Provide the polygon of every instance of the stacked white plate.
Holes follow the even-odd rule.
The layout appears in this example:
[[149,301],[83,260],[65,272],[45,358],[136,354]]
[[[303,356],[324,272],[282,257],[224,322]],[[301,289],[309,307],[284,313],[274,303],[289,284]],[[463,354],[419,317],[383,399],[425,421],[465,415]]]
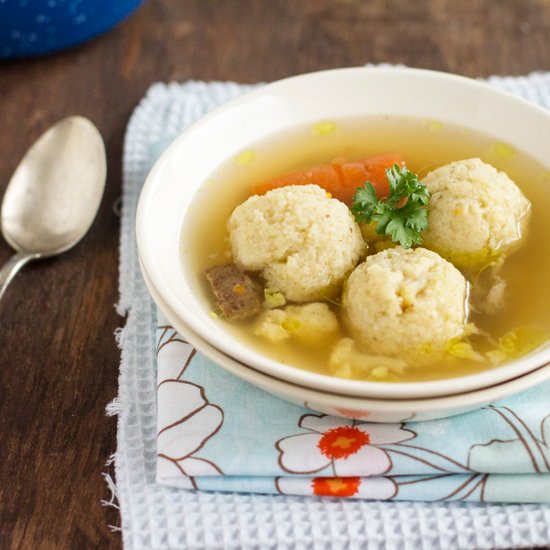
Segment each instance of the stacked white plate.
[[142,270],[153,299],[173,325],[191,344],[225,369],[269,392],[326,413],[388,422],[406,419],[424,420],[458,414],[528,388],[550,378],[550,345],[501,367],[458,378],[417,383],[380,383],[346,380],[298,369],[267,358],[234,337],[224,323],[209,317],[209,309],[182,254],[185,247],[181,230],[183,220],[197,193],[215,168],[268,136],[325,119],[347,119],[353,116],[399,115],[443,121],[495,136],[543,163],[550,148],[550,116],[546,111],[491,87],[462,77],[428,71],[405,69],[355,68],[308,74],[274,83],[232,101],[203,118],[175,140],[152,169],[141,194],[137,216],[137,238]]

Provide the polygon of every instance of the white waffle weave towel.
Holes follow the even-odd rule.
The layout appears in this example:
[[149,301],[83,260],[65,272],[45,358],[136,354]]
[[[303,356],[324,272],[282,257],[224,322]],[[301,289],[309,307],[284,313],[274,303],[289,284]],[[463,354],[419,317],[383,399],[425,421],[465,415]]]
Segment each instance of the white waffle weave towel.
[[[368,549],[487,548],[517,548],[550,545],[550,505],[489,505],[485,504],[381,502],[300,497],[196,492],[175,489],[155,483],[156,461],[156,434],[155,309],[139,272],[134,231],[135,215],[139,192],[149,170],[155,147],[163,147],[185,127],[219,104],[251,88],[237,84],[189,82],[185,84],[154,84],[132,115],[125,137],[123,202],[120,244],[120,292],[119,313],[128,316],[126,326],[118,335],[122,352],[118,397],[110,410],[118,410],[118,437],[115,458],[116,480],[124,545],[127,549],[231,549],[244,548],[311,549],[346,548]],[[488,82],[550,109],[550,73],[536,73],[525,77],[491,77]]]

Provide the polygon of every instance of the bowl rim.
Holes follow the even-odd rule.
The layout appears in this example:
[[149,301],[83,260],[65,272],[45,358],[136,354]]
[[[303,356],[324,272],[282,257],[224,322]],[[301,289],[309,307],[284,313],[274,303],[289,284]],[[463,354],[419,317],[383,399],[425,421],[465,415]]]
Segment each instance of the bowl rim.
[[[309,407],[308,402],[320,401],[324,405],[334,408],[333,398],[343,401],[343,406],[338,408],[370,407],[374,413],[389,413],[395,411],[396,407],[404,408],[409,407],[420,413],[437,413],[461,409],[474,410],[484,404],[527,390],[550,379],[550,361],[534,370],[511,379],[489,386],[466,392],[446,395],[409,399],[383,399],[366,396],[353,396],[301,386],[262,372],[241,362],[220,350],[194,332],[160,297],[140,262],[141,267],[146,285],[154,301],[176,331],[185,338],[187,342],[217,365],[243,380],[264,389],[268,387],[281,394],[299,394],[304,397],[302,406]],[[406,421],[426,421],[411,418]],[[458,412],[449,414],[451,416],[463,413]]]
[[[163,166],[185,141],[207,125],[214,117],[218,117],[255,98],[283,91],[287,85],[306,79],[329,78],[344,74],[359,78],[403,75],[402,77],[412,76],[449,82],[500,98],[506,102],[515,104],[522,109],[527,109],[548,121],[550,128],[550,113],[544,109],[510,93],[481,82],[459,75],[414,68],[355,67],[314,72],[290,77],[259,87],[225,103],[204,116],[181,133],[168,147],[156,162],[148,175],[139,199],[136,217],[136,233],[139,255],[151,280],[166,303],[175,303],[177,315],[203,339],[208,340],[208,329],[191,312],[179,307],[169,286],[163,283],[162,274],[155,268],[153,245],[148,238],[146,209],[153,200],[156,189],[160,184]],[[342,379],[332,376],[308,371],[278,362],[252,350],[246,353],[230,354],[234,359],[247,365],[252,364],[263,373],[310,388],[323,389],[335,389],[347,395],[361,396],[374,393],[382,397],[405,398],[413,396],[447,395],[449,382],[463,391],[483,387],[514,378],[518,373],[523,374],[538,368],[547,361],[550,349],[537,351],[499,367],[459,377],[429,381],[394,383],[381,383]]]

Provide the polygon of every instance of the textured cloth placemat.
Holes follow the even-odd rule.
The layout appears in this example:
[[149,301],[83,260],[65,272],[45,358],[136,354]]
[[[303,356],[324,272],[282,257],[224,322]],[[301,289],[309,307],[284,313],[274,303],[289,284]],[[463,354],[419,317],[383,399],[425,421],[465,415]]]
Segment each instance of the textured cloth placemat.
[[[163,486],[155,482],[157,421],[156,416],[155,309],[139,272],[134,229],[136,207],[140,189],[153,161],[161,150],[185,127],[214,107],[251,88],[230,83],[190,83],[184,84],[154,84],[132,116],[127,131],[124,150],[124,180],[120,256],[120,292],[119,313],[128,316],[126,326],[118,335],[122,352],[118,397],[109,410],[118,413],[118,438],[115,459],[116,483],[125,548],[467,548],[506,548],[550,545],[550,505],[493,505],[474,503],[426,503],[365,501],[277,495],[259,495],[189,491]],[[550,108],[550,73],[525,77],[491,78],[490,83]]]

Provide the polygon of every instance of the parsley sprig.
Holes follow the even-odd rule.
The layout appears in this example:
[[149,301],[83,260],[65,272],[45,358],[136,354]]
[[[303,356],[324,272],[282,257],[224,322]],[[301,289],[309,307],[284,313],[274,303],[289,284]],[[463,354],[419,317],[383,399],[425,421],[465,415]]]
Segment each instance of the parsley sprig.
[[356,221],[368,223],[377,222],[376,230],[378,234],[390,236],[393,241],[399,243],[404,249],[422,243],[421,232],[428,228],[428,215],[427,206],[430,194],[425,185],[420,182],[417,175],[396,164],[392,167],[387,169],[386,173],[390,188],[390,193],[389,197],[378,200],[374,187],[370,182],[366,182],[363,188],[358,188],[355,193],[351,209]]

